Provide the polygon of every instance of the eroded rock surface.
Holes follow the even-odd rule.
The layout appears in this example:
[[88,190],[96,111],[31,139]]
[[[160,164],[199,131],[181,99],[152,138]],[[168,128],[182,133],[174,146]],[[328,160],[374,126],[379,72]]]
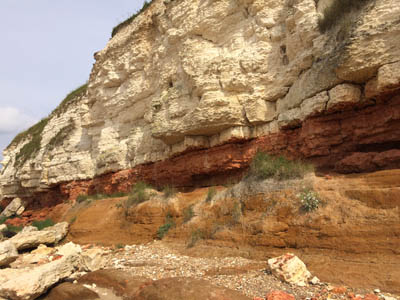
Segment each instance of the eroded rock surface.
[[0,267],[7,266],[18,258],[18,254],[17,249],[13,243],[9,241],[5,241],[0,243]]
[[[24,194],[30,205],[47,206],[95,189],[88,181],[77,191],[73,190],[74,183],[97,178],[114,171],[133,173],[127,178],[105,178],[113,185],[127,181],[122,189],[129,189],[133,182],[167,172],[164,182],[178,177],[178,183],[189,185],[211,174],[223,176],[244,170],[248,165],[248,161],[260,146],[269,152],[310,159],[318,166],[349,172],[382,169],[399,166],[398,143],[399,121],[398,94],[400,83],[398,72],[399,43],[398,38],[400,9],[396,0],[378,0],[363,6],[362,10],[346,15],[351,22],[340,22],[322,34],[318,27],[318,19],[327,5],[333,5],[331,1],[300,0],[279,2],[267,0],[203,2],[199,0],[169,1],[154,0],[148,9],[116,34],[102,51],[95,53],[96,62],[90,77],[87,90],[67,106],[51,115],[41,135],[41,146],[33,156],[24,158],[24,146],[30,142],[30,136],[11,144],[4,153],[3,169],[0,179],[2,196],[8,199]],[[231,161],[218,160],[210,167],[199,167],[195,161],[207,159],[212,154],[222,151]],[[235,157],[232,153],[234,148],[252,139],[259,141],[247,145],[250,151]],[[175,166],[175,158],[188,162],[184,180]],[[197,160],[187,160],[191,152]],[[35,194],[36,202],[27,196]]]
[[9,240],[11,242],[15,245],[18,250],[29,249],[35,248],[42,244],[51,245],[55,244],[62,240],[66,235],[68,231],[68,226],[69,226],[67,222],[62,222],[50,227],[48,227],[40,231],[39,231],[34,227],[27,227],[21,232],[16,235]]
[[35,268],[19,269],[0,269],[0,297],[3,297],[7,299],[18,300],[27,300],[34,299],[41,295],[50,287],[61,280],[67,278],[77,270],[80,268],[80,257],[77,255],[71,255]]

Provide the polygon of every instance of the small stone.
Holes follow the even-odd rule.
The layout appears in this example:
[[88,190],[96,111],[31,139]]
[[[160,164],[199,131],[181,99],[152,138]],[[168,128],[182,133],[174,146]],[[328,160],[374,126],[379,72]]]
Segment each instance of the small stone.
[[282,291],[273,291],[266,295],[266,300],[295,300],[295,297],[292,295]]
[[379,297],[374,294],[368,294],[364,296],[364,300],[379,300]]
[[375,289],[374,292],[376,294],[380,294],[381,293],[380,289]]
[[332,293],[337,294],[346,294],[347,290],[347,288],[342,286],[340,287],[335,287],[332,289]]
[[314,285],[318,285],[321,284],[321,283],[318,277],[314,276],[310,281],[310,283]]

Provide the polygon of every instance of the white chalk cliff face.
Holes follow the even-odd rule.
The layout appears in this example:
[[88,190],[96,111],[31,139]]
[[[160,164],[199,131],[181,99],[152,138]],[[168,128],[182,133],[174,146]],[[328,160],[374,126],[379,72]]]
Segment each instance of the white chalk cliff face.
[[[87,92],[70,104],[62,114],[52,114],[41,135],[40,147],[23,163],[18,162],[20,150],[30,141],[29,137],[9,147],[4,153],[3,169],[0,179],[2,197],[28,195],[33,192],[44,191],[53,185],[79,179],[88,179],[108,172],[131,168],[141,164],[163,160],[189,149],[206,148],[222,144],[234,138],[247,139],[263,136],[296,125],[309,116],[346,110],[347,105],[372,105],[373,97],[400,85],[399,63],[400,59],[400,7],[397,0],[372,0],[360,11],[353,12],[324,33],[319,32],[318,21],[324,8],[332,4],[334,0],[226,0],[222,1],[202,0],[154,0],[150,7],[130,24],[119,31],[100,52],[95,54],[96,61],[89,80]],[[68,130],[52,148],[48,146],[51,140],[68,126]]]

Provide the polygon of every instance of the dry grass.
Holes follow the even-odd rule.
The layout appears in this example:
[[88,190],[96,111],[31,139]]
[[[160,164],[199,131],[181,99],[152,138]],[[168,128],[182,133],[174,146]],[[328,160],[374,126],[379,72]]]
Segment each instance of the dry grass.
[[324,10],[323,14],[323,18],[319,19],[319,28],[321,32],[325,32],[332,28],[337,24],[347,15],[352,12],[361,10],[364,6],[372,0],[334,0],[332,4]]

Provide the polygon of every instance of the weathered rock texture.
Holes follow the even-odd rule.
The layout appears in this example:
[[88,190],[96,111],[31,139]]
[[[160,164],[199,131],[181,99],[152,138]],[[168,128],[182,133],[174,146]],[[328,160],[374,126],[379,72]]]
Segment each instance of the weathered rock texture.
[[4,269],[0,270],[0,297],[5,297],[6,299],[27,300],[34,299],[38,297],[50,287],[61,280],[66,278],[80,268],[80,257],[77,255],[71,255],[33,269]]
[[114,189],[126,189],[139,178],[179,185],[192,185],[210,175],[215,177],[242,173],[257,148],[312,160],[319,166],[344,172],[365,171],[400,166],[400,100],[398,93],[400,86],[399,57],[400,7],[396,0],[371,0],[361,10],[341,19],[339,23],[323,33],[318,30],[318,19],[323,9],[334,1],[295,0],[279,1],[263,0],[195,1],[191,0],[171,1],[154,0],[148,9],[115,35],[103,50],[95,54],[96,61],[89,80],[87,92],[60,112],[52,114],[41,135],[40,146],[25,162],[20,154],[29,137],[11,145],[4,152],[3,170],[0,178],[1,192],[4,198],[19,196],[27,199],[31,205],[48,205],[90,190],[95,192],[104,188],[95,183],[104,181]]

